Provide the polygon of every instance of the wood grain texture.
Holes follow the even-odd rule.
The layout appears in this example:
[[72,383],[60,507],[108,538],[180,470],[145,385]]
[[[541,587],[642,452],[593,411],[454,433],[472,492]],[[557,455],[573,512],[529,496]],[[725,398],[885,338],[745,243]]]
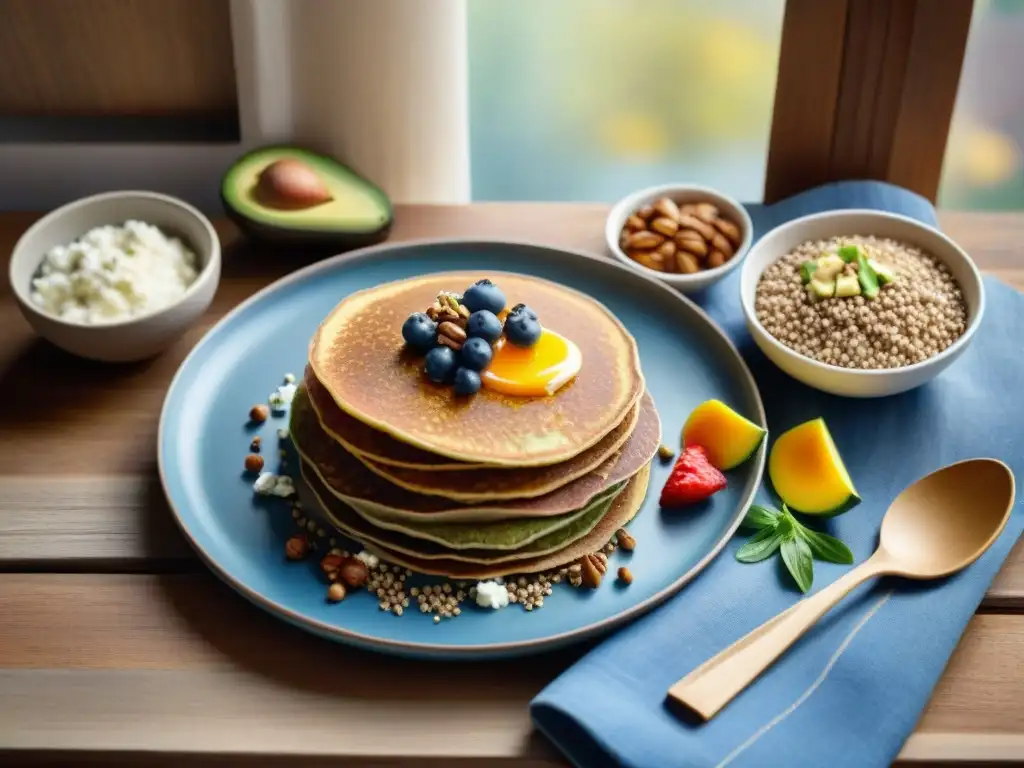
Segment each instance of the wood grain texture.
[[237,110],[228,0],[81,0],[0,0],[0,50],[4,50],[4,66],[0,78],[0,115],[216,115]]
[[[430,765],[449,765],[445,760],[474,757],[508,761],[507,765],[562,765],[531,729],[526,704],[550,679],[573,660],[576,652],[563,652],[512,665],[488,663],[422,663],[360,652],[309,635],[274,619],[235,595],[206,573],[187,576],[0,574],[0,692],[0,746],[21,750],[154,750],[327,756],[421,757]],[[981,615],[973,619],[918,727],[912,747],[920,759],[935,756],[928,740],[958,731],[972,734],[978,755],[1024,733],[1024,687],[1019,685],[1019,670],[1024,667],[1024,616]]]
[[970,24],[973,0],[948,0],[940,13],[930,0],[832,0],[822,3],[802,0],[787,3],[764,198],[768,203],[823,182],[844,179],[869,178],[891,181],[935,200]]
[[[352,651],[289,627],[245,602],[204,570],[174,527],[154,474],[157,416],[169,378],[202,333],[238,302],[297,267],[324,255],[267,253],[240,242],[233,227],[218,222],[225,258],[223,281],[209,313],[174,349],[150,363],[112,368],[71,358],[36,340],[4,283],[0,288],[0,396],[9,406],[0,422],[0,568],[0,637],[0,765],[334,765],[386,768],[415,766],[549,768],[564,765],[530,729],[524,703],[573,659],[575,652],[540,657],[509,671],[501,664],[427,665]],[[906,745],[899,764],[922,766],[953,760],[1009,760],[1024,753],[1024,704],[1019,670],[1024,667],[1024,616],[990,613],[1024,608],[1024,545],[1018,545],[992,587],[939,686],[919,728]],[[399,206],[392,240],[450,237],[510,238],[603,253],[604,205],[488,204],[463,207]],[[1024,215],[943,212],[941,225],[986,270],[1024,290]],[[0,252],[7,252],[35,214],[0,215]],[[20,573],[16,571],[110,570],[190,572],[163,576],[86,573]],[[452,713],[475,724],[472,730],[452,725]]]
[[786,0],[767,163],[764,200],[770,203],[799,190],[816,186],[827,176],[837,118],[837,105],[841,86],[844,45],[849,0]]

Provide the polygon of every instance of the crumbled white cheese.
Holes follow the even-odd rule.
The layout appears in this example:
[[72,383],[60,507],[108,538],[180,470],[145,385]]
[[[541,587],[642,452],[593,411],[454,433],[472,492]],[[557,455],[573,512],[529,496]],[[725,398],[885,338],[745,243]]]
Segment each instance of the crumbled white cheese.
[[354,556],[366,565],[368,569],[375,569],[379,564],[379,558],[375,555],[366,550],[362,550]]
[[272,410],[279,412],[285,411],[293,401],[297,388],[295,384],[288,383],[280,386],[272,393],[268,397],[268,402]]
[[253,485],[254,492],[260,495],[275,496],[286,498],[297,494],[292,478],[286,475],[279,475],[269,472],[263,472],[258,477]]
[[44,312],[77,324],[98,324],[125,320],[163,308],[177,301],[198,277],[197,257],[179,239],[167,236],[156,227],[138,220],[129,220],[122,226],[103,226],[94,228],[71,244],[54,246],[44,257],[37,276],[32,280],[31,300]]
[[476,584],[475,596],[476,604],[481,607],[495,609],[505,608],[509,602],[508,589],[495,581],[487,581]]
[[286,373],[284,377],[284,384],[293,384],[296,380],[296,376],[292,373]]
[[289,434],[287,430],[283,429],[278,429],[277,434],[279,440],[284,441],[289,439]]

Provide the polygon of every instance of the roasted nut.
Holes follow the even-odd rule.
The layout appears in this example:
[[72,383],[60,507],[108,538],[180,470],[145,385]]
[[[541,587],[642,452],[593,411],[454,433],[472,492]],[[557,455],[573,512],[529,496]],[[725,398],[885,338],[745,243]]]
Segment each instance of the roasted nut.
[[644,231],[632,233],[627,239],[627,248],[639,250],[649,250],[657,248],[664,242],[665,238],[656,232]]
[[631,250],[626,252],[631,259],[646,267],[660,271],[663,267],[660,255],[652,251],[643,251]]
[[638,216],[645,221],[651,219],[655,214],[655,208],[651,205],[647,205],[638,210],[636,214]]
[[428,307],[426,311],[427,316],[432,320],[437,321],[439,316],[443,309],[439,303],[435,302],[432,306]]
[[344,560],[341,556],[334,554],[328,554],[323,557],[320,562],[321,570],[326,574],[336,572],[342,567]]
[[678,271],[685,274],[692,274],[700,271],[700,267],[695,257],[690,253],[683,251],[679,251],[676,255],[676,263]]
[[345,599],[347,593],[344,585],[338,582],[330,584],[327,594],[327,599],[331,602],[339,602]]
[[734,246],[738,246],[743,238],[737,225],[726,219],[719,217],[712,223]]
[[632,574],[628,568],[624,567],[620,567],[617,572],[618,578],[623,584],[627,585],[632,584],[633,578]]
[[697,208],[697,204],[690,203],[679,206],[680,215],[695,215]]
[[340,570],[340,578],[349,586],[355,588],[362,586],[367,582],[369,575],[369,570],[367,565],[362,560],[352,557],[345,560],[342,564]]
[[734,249],[732,245],[725,236],[717,232],[711,242],[711,245],[714,250],[719,250],[725,255],[726,259],[730,258],[734,253]]
[[244,466],[245,471],[252,473],[258,473],[264,468],[264,461],[263,457],[255,453],[251,453],[245,457]]
[[630,231],[637,231],[645,229],[645,221],[637,215],[633,214],[626,220],[625,228]]
[[656,202],[653,207],[656,214],[677,222],[680,212],[678,206],[674,201],[667,197],[663,197]]
[[250,420],[255,423],[262,423],[266,421],[269,415],[269,407],[263,404],[257,404],[252,407],[249,413]]
[[625,551],[630,552],[634,551],[636,545],[636,541],[626,529],[621,529],[617,532],[616,536],[619,548]]
[[686,236],[682,238],[678,233],[674,241],[679,250],[686,251],[701,259],[706,257],[709,249],[706,242],[699,234],[692,230],[685,230]]
[[288,539],[285,546],[285,552],[288,559],[293,560],[301,560],[305,558],[309,550],[309,544],[306,536],[302,534],[298,534]]
[[712,223],[718,218],[719,214],[717,207],[711,203],[703,202],[695,205],[694,214],[700,220],[708,223]]
[[457,343],[458,347],[451,344],[447,344],[457,351],[465,341],[467,337],[466,331],[456,323],[451,321],[444,321],[439,324],[438,329],[438,341],[442,343],[446,343],[446,341]]
[[650,225],[653,230],[668,237],[672,237],[678,230],[679,226],[676,220],[664,217],[660,217],[653,220]]
[[669,239],[658,248],[657,253],[661,256],[663,270],[670,272],[674,272],[676,268],[675,256],[677,251],[677,245]]
[[602,573],[598,568],[596,558],[590,555],[586,555],[580,559],[579,564],[581,567],[581,580],[583,586],[593,589],[598,587],[601,581]]
[[606,573],[608,560],[607,555],[600,551],[587,556],[594,562],[594,563],[599,572],[602,574]]
[[715,228],[693,215],[681,215],[679,222],[680,228],[687,228],[697,231],[705,240],[710,241],[716,232]]
[[722,251],[716,250],[712,250],[708,257],[707,262],[708,268],[715,268],[723,265],[728,259],[726,255]]

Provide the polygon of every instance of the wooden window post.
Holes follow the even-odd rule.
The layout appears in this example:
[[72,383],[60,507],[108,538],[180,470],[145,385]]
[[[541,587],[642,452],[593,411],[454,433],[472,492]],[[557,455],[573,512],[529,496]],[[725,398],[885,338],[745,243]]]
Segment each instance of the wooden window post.
[[830,180],[867,178],[887,181],[910,189],[935,201],[970,25],[974,0],[787,0],[766,177],[765,202],[770,202]]

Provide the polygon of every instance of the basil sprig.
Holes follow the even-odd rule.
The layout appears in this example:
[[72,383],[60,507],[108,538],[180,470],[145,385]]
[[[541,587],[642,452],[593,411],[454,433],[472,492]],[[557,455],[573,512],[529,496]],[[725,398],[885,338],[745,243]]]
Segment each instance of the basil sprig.
[[842,564],[852,564],[854,560],[853,554],[847,546],[837,538],[808,528],[798,521],[783,503],[781,512],[757,505],[751,505],[741,527],[757,531],[736,553],[736,557],[740,562],[751,563],[762,561],[781,551],[782,560],[800,590],[805,593],[811,588],[813,581],[813,559]]

